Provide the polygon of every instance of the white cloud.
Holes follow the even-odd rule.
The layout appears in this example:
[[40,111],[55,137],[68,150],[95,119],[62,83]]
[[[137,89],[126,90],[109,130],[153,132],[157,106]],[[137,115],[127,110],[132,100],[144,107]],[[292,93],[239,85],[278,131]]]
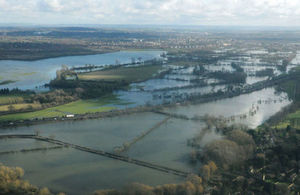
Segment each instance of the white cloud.
[[50,23],[54,24],[65,23],[97,23],[101,24],[106,23],[123,24],[121,23],[132,24],[140,23],[145,24],[216,24],[241,25],[300,25],[300,1],[296,0],[201,0],[0,0],[0,23],[20,23],[24,22],[29,23]]

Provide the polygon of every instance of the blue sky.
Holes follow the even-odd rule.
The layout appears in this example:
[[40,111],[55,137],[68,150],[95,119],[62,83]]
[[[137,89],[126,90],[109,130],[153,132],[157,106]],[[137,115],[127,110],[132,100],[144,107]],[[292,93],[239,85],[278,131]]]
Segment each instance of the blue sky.
[[248,25],[259,26],[263,25],[272,26],[300,26],[300,0],[0,0],[0,23],[5,24],[14,23],[23,24],[21,23],[40,24],[160,24],[183,25]]

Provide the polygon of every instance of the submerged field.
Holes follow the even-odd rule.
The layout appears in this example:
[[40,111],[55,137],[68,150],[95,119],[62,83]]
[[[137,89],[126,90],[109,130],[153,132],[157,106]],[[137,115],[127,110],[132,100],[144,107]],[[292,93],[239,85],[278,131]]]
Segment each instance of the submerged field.
[[[47,186],[52,190],[66,192],[69,194],[76,194],[91,193],[96,189],[119,188],[133,182],[141,182],[150,185],[156,185],[168,183],[180,183],[184,178],[179,177],[147,168],[134,165],[114,160],[91,154],[85,153],[68,148],[52,150],[44,152],[16,153],[16,154],[0,155],[0,160],[7,165],[12,166],[21,166],[26,170],[25,179],[30,180],[34,184],[40,186]],[[165,119],[167,118],[163,114],[149,113],[138,113],[116,117],[90,120],[43,124],[29,127],[20,127],[2,130],[0,134],[14,133],[18,134],[39,132],[41,136],[51,137],[68,142],[109,152],[113,152],[115,148],[124,145]],[[129,149],[121,154],[133,158],[185,171],[196,172],[199,168],[199,164],[193,165],[189,163],[189,154],[192,149],[187,145],[187,140],[202,132],[201,128],[205,126],[205,122],[172,118],[162,125],[131,146]],[[246,113],[252,106],[253,102],[256,102],[259,97],[265,96],[266,98],[274,96],[274,89],[263,90],[246,95],[204,104],[185,106],[180,106],[173,109],[167,109],[168,112],[186,114],[191,113],[191,116],[198,114],[204,115],[213,111],[216,113],[226,112],[228,116],[236,115],[238,109]],[[279,108],[288,103],[288,100],[281,103],[277,101],[277,103],[268,103],[261,105],[262,109],[253,117],[248,117],[249,123],[256,125],[261,124],[262,120],[277,112]],[[22,144],[14,145],[16,141],[12,140],[4,140],[0,142],[0,146],[9,146],[7,147],[1,147],[1,151],[18,148],[22,148]],[[209,132],[204,136],[202,146],[216,139],[220,139],[222,136],[213,132]],[[31,146],[26,145],[27,148],[41,147],[41,143],[33,141]],[[72,111],[74,105],[61,107],[61,110]],[[78,101],[78,105],[82,105],[86,104],[95,105],[91,102],[86,102]],[[229,111],[224,108],[234,106],[237,108]],[[248,101],[241,101],[246,98]],[[46,174],[48,177],[41,177]],[[269,109],[274,107],[278,109]],[[81,178],[85,178],[83,182]]]
[[[202,147],[214,140],[222,139],[223,135],[214,131],[206,132],[202,129],[206,123],[201,119],[207,115],[222,116],[230,119],[228,124],[241,123],[254,129],[291,102],[287,97],[286,93],[277,93],[275,88],[271,87],[246,94],[201,104],[176,104],[172,107],[164,107],[163,111],[170,114],[160,114],[152,112],[136,113],[107,118],[91,119],[79,121],[70,120],[58,123],[47,123],[27,127],[23,126],[1,130],[0,134],[32,134],[37,132],[42,136],[53,138],[82,146],[109,152],[119,152],[124,156],[197,174],[202,163],[190,164],[190,154],[193,149],[187,144],[188,140],[204,132],[203,138],[200,145]],[[89,83],[120,81],[135,82],[130,85],[128,90],[114,92],[121,96],[110,95],[100,98],[79,100],[66,104],[37,111],[0,116],[0,121],[24,120],[51,117],[61,117],[71,114],[79,114],[110,111],[116,109],[140,105],[149,105],[175,103],[179,100],[183,102],[194,95],[213,93],[231,88],[228,84],[220,84],[220,79],[212,78],[203,73],[197,63],[185,64],[185,62],[177,61],[184,66],[153,65],[134,67],[121,67],[106,69],[99,71],[78,74],[79,80],[93,80]],[[57,150],[9,153],[0,156],[0,161],[9,166],[22,166],[26,171],[25,178],[39,186],[47,186],[56,192],[60,191],[72,194],[88,194],[98,189],[119,188],[133,182],[139,182],[151,185],[159,185],[169,183],[180,183],[184,178],[167,173],[104,157],[86,153],[69,148],[57,149]],[[34,141],[0,140],[0,152],[6,152],[10,150],[21,150],[25,148],[36,148],[48,146],[50,144]],[[219,71],[227,73],[234,70],[231,65],[232,59],[229,63],[220,60],[220,64],[206,65],[204,72],[211,73]],[[0,98],[0,104],[23,104],[22,97],[7,97]],[[266,79],[253,76],[256,70],[262,64],[255,64],[252,71],[246,70],[247,76],[255,77],[253,82]],[[170,68],[162,78],[153,77],[165,67]],[[128,146],[125,151],[116,150],[123,146]],[[81,57],[70,60],[75,64]],[[122,57],[125,62],[129,60],[128,55]],[[251,83],[237,84],[242,87]],[[248,69],[246,62],[242,68]],[[122,93],[127,94],[127,98],[122,97]],[[294,113],[295,117],[299,117],[300,113]],[[187,116],[181,118],[168,116]],[[109,58],[109,62],[116,59]],[[198,117],[199,120],[190,120]],[[99,62],[95,58],[93,62]]]

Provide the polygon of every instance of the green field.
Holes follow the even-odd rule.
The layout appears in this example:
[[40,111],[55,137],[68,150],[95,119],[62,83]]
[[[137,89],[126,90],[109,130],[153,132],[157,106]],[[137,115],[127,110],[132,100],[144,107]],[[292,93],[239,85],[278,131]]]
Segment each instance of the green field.
[[130,67],[121,67],[104,70],[87,73],[79,74],[79,79],[86,80],[97,80],[110,81],[123,80],[129,82],[136,82],[145,80],[149,79],[160,70],[162,69],[162,65],[146,65],[148,66]]
[[29,73],[24,73],[21,75],[26,76],[31,76],[37,73],[38,72],[27,72]]
[[13,108],[13,110],[18,111],[16,110],[28,109],[30,107],[33,109],[39,109],[41,108],[41,104],[37,103],[31,103],[33,104],[27,103],[16,103],[18,104],[4,105],[0,105],[0,112],[5,112],[10,111],[10,106],[14,107]]
[[273,126],[272,127],[272,128],[281,129],[286,129],[289,124],[290,126],[290,122],[288,120],[284,120],[286,121],[280,122],[277,124]]
[[300,110],[297,111],[293,113],[289,114],[287,118],[290,119],[300,119]]
[[59,112],[57,112],[51,109],[46,109],[44,110],[32,112],[22,113],[14,114],[10,114],[2,116],[0,116],[0,121],[9,121],[22,120],[38,118],[55,117],[64,116],[64,114]]
[[19,103],[23,103],[24,101],[24,96],[10,95],[1,95],[0,98],[0,105],[13,104]]
[[88,113],[103,112],[115,109],[117,108],[113,106],[108,105],[111,104],[121,105],[126,103],[120,101],[119,99],[114,96],[107,96],[102,98],[96,99],[84,100],[80,100],[63,105],[49,108],[43,110],[31,112],[12,114],[11,114],[0,116],[0,121],[9,121],[22,120],[38,118],[55,117],[59,117],[64,116],[67,114],[81,114]]
[[[283,121],[280,122],[274,126],[272,127],[275,128],[280,129],[284,129],[289,125],[290,125],[294,128],[295,128],[299,129],[300,127],[300,110],[297,110],[296,112],[288,114]],[[293,121],[299,121],[298,124],[293,123]]]

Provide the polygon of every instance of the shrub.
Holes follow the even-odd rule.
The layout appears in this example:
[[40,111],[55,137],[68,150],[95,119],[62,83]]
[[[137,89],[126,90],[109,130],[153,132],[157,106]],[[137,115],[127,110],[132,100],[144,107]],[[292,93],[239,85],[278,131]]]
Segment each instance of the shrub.
[[218,164],[222,165],[229,164],[233,164],[239,161],[240,157],[240,149],[237,143],[227,139],[222,139],[224,140],[217,140],[212,142],[205,146],[204,151],[204,155],[206,159],[212,160]]
[[168,195],[187,195],[202,194],[204,190],[203,186],[202,185],[202,178],[196,175],[189,175],[186,182],[178,184],[167,184],[155,187],[152,187],[147,185],[136,183],[134,183],[125,187],[119,191],[115,190],[100,190],[95,192],[94,194],[97,195],[150,195],[163,195],[161,194]]
[[[51,195],[52,193],[46,188],[39,189],[39,188],[22,179],[24,175],[24,171],[23,169],[19,167],[15,167],[15,168],[5,166],[1,164],[0,165],[0,194],[3,195]],[[62,193],[58,194],[61,195],[65,195]]]

